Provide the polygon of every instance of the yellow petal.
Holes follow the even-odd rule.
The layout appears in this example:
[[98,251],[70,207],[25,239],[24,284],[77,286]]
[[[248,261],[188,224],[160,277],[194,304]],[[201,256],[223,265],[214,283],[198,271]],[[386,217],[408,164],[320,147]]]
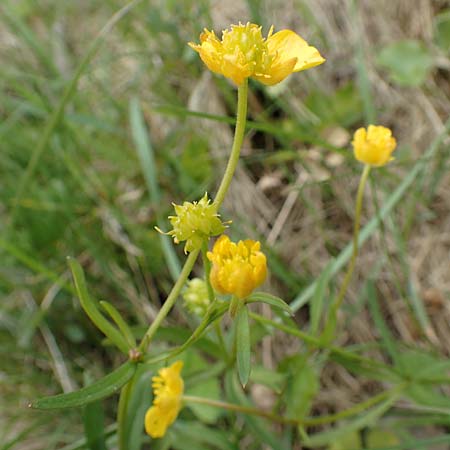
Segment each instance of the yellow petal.
[[267,45],[269,50],[269,54],[277,55],[278,60],[274,61],[275,65],[281,64],[288,60],[295,58],[297,59],[293,72],[297,72],[303,70],[322,64],[325,60],[320,54],[316,48],[308,45],[308,43],[297,34],[290,30],[282,30],[269,37],[267,40]]
[[283,80],[293,72],[297,62],[297,58],[293,58],[283,62],[272,67],[271,68],[269,73],[261,74],[255,74],[253,77],[263,84],[268,85],[273,85],[278,83]]
[[168,426],[167,420],[158,407],[153,406],[149,408],[145,416],[145,427],[147,434],[154,438],[159,438],[164,436]]

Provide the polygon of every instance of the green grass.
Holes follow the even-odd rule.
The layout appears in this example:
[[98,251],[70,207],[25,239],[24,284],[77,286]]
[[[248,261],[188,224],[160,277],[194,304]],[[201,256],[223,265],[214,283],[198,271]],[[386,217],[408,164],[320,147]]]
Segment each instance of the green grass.
[[[92,409],[45,413],[26,409],[30,401],[100,379],[124,362],[87,319],[76,297],[66,258],[75,257],[83,267],[91,297],[111,303],[140,336],[158,311],[186,258],[182,250],[153,228],[169,229],[166,217],[173,213],[171,204],[200,198],[205,191],[214,193],[229,149],[222,147],[234,125],[235,89],[220,77],[202,78],[201,97],[192,97],[205,68],[185,43],[198,40],[198,34],[217,14],[207,1],[162,2],[7,0],[0,5],[0,76],[0,294],[0,450],[113,448],[117,439],[115,425],[116,397],[103,402],[104,422],[90,423],[99,416],[98,403]],[[377,66],[379,51],[396,40],[364,29],[365,22],[393,31],[389,15],[361,10],[357,1],[347,12],[330,6],[330,16],[311,2],[298,0],[289,12],[300,32],[327,56],[327,63],[313,71],[294,75],[290,82],[269,90],[252,82],[246,145],[240,167],[247,177],[234,179],[234,192],[242,191],[242,204],[226,205],[222,217],[233,220],[232,235],[265,241],[290,191],[298,196],[275,243],[267,246],[271,276],[267,290],[289,302],[296,315],[295,320],[278,318],[273,324],[251,320],[253,344],[265,337],[274,369],[265,373],[270,391],[281,395],[273,407],[307,416],[334,414],[398,385],[400,392],[354,417],[315,429],[275,428],[258,418],[241,415],[235,427],[231,413],[185,408],[179,421],[156,448],[261,448],[261,441],[280,449],[295,448],[300,438],[307,445],[336,449],[354,429],[363,441],[357,449],[367,448],[367,431],[386,429],[395,434],[396,444],[371,448],[408,449],[417,437],[422,449],[448,442],[448,403],[445,394],[450,378],[448,370],[449,330],[438,327],[440,317],[449,318],[445,308],[433,311],[423,293],[428,286],[436,289],[447,302],[449,293],[439,265],[432,258],[429,266],[416,265],[417,249],[426,250],[428,240],[445,233],[450,214],[448,188],[450,155],[446,107],[440,96],[450,95],[443,87],[448,68],[430,67],[422,84],[402,66],[402,84],[395,81],[399,66]],[[353,206],[359,168],[351,156],[349,138],[335,139],[331,132],[350,133],[375,119],[393,128],[399,142],[395,163],[373,173],[364,208],[361,258],[338,326],[344,330],[332,347],[318,343],[323,316],[349,257]],[[186,380],[195,389],[204,382],[201,373],[211,369],[212,384],[205,384],[204,395],[245,405],[252,403],[217,355],[214,333],[206,335],[184,353]],[[149,448],[149,438],[142,435],[142,416],[150,400],[145,385],[156,368],[149,366],[136,377],[136,391],[131,399],[137,412],[126,426],[131,449]],[[197,323],[178,305],[156,341],[153,356],[185,341]],[[249,16],[268,24],[280,14],[269,2],[249,1]],[[435,56],[446,54],[431,30],[420,30],[421,48]],[[356,23],[356,35],[329,20],[342,14]],[[272,333],[276,327],[301,331],[294,340]],[[274,178],[274,187],[262,192],[257,183],[264,177]],[[285,395],[290,392],[307,406],[300,413]],[[448,265],[448,242],[435,249]],[[331,155],[343,158],[335,167],[328,161]],[[432,8],[432,2],[423,2],[433,15],[444,12]],[[381,365],[374,368],[363,358],[375,358]],[[317,179],[317,170],[327,171],[329,178]],[[250,384],[262,383],[257,371]],[[275,29],[293,25],[280,20]],[[301,371],[306,360],[313,371]],[[211,107],[216,96],[221,108]],[[422,375],[420,363],[429,369]]]

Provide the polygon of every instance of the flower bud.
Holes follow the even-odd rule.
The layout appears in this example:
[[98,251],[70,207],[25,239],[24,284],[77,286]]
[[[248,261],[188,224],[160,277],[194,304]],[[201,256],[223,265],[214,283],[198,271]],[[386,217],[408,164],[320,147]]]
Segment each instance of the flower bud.
[[369,125],[368,129],[360,128],[355,132],[352,143],[354,150],[354,154],[356,159],[366,164],[377,167],[383,166],[393,159],[391,155],[396,146],[396,141],[390,129],[382,126]]
[[207,257],[213,264],[210,276],[210,280],[214,289],[220,293],[234,295],[240,299],[247,297],[253,290],[264,282],[267,274],[267,264],[265,255],[260,250],[260,242],[251,240],[239,241],[237,244],[231,241],[226,235],[222,235],[216,242],[212,251],[207,253]]
[[182,295],[184,300],[184,305],[189,312],[201,318],[204,317],[210,304],[206,282],[202,279],[198,278],[194,278],[189,280],[185,289]]
[[185,253],[200,249],[204,240],[220,234],[224,231],[225,226],[221,221],[214,205],[210,203],[206,193],[199,202],[184,202],[183,205],[174,205],[176,216],[168,216],[173,229],[166,234],[172,236],[175,243],[186,241],[184,249]]

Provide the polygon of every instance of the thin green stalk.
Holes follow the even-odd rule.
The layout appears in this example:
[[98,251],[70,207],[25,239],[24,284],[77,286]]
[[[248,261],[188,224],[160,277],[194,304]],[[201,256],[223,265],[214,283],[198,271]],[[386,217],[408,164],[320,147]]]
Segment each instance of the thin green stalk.
[[132,390],[135,383],[136,377],[136,372],[131,379],[123,386],[120,392],[117,417],[117,423],[118,427],[117,431],[118,439],[119,450],[127,450],[127,436],[126,429],[128,413],[128,406]]
[[333,311],[337,311],[340,307],[342,303],[354,270],[359,249],[358,244],[360,225],[362,207],[364,190],[371,168],[367,163],[364,168],[361,176],[356,198],[355,217],[353,235],[353,249],[352,254],[344,280],[342,284],[333,308]]
[[232,180],[239,158],[244,136],[246,124],[247,111],[248,81],[246,78],[238,90],[238,98],[237,113],[235,133],[231,152],[224,175],[215,198],[214,204],[218,210],[223,202]]
[[202,259],[205,275],[205,282],[207,286],[208,296],[211,305],[215,300],[215,297],[213,289],[210,281],[211,263],[209,259],[207,258],[208,246],[207,240],[204,240],[204,241],[202,245]]
[[[217,210],[221,206],[232,180],[239,158],[245,130],[247,110],[248,80],[246,79],[238,89],[238,101],[235,134],[232,148],[228,163],[215,199],[214,204]],[[172,289],[163,306],[145,334],[143,339],[139,347],[139,351],[144,352],[162,322],[173,306],[194,265],[200,250],[194,250],[188,257],[177,281]]]
[[279,423],[295,425],[298,424],[298,421],[294,419],[290,419],[286,418],[266,412],[262,410],[251,407],[224,402],[196,396],[184,395],[183,398],[184,401],[194,403],[212,406],[232,411],[240,412],[246,414],[253,415],[265,418],[272,421]]
[[321,339],[315,337],[294,328],[252,312],[250,312],[250,317],[259,322],[273,327],[288,334],[290,334],[299,338],[308,344],[320,348],[327,348],[331,353],[348,359],[352,359],[368,366],[374,369],[391,370],[389,367],[380,362],[363,357],[349,351],[347,351],[339,347],[331,346],[324,346]]
[[180,276],[175,284],[165,302],[145,334],[139,346],[139,350],[143,353],[145,352],[148,345],[162,322],[173,306],[179,295],[181,290],[185,283],[195,263],[200,250],[194,250],[189,255],[180,274]]
[[390,397],[394,397],[398,395],[401,390],[406,386],[405,382],[389,390],[380,393],[370,398],[347,409],[334,414],[317,417],[307,417],[303,419],[299,419],[287,418],[258,409],[252,407],[229,403],[196,396],[184,395],[183,400],[187,402],[202,404],[251,415],[262,417],[275,422],[284,424],[312,426],[321,425],[336,422],[342,419],[358,414]]

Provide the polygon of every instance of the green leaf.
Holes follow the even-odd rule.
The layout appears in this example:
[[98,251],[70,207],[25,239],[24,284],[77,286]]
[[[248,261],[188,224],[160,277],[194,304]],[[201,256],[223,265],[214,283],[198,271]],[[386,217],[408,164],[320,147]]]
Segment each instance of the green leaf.
[[126,356],[131,348],[121,334],[111,323],[107,321],[99,311],[95,302],[90,296],[87,289],[83,269],[77,260],[72,258],[68,258],[69,263],[72,273],[75,285],[80,301],[82,308],[91,320],[101,332],[102,331]]
[[407,86],[420,86],[426,79],[433,65],[433,58],[429,51],[420,41],[412,40],[403,40],[391,44],[383,48],[379,54],[377,60],[379,65],[386,69],[391,79],[400,85]]
[[[270,431],[270,427],[268,426],[266,421],[248,414],[243,414],[242,417],[250,429],[255,439],[257,439],[263,444],[274,450],[286,450],[291,447],[284,444],[280,438],[280,437]],[[226,373],[225,381],[225,385],[228,401],[248,407],[254,407],[254,405],[248,400],[241,387],[234,372],[230,371]]]
[[126,410],[125,431],[126,446],[127,450],[140,450],[142,446],[142,441],[144,437],[144,419],[146,412],[151,405],[152,401],[152,396],[151,379],[153,371],[146,370],[141,366],[139,366],[133,380],[130,388],[131,390],[127,404]]
[[137,366],[131,362],[127,362],[111,373],[90,385],[77,391],[39,399],[28,405],[32,408],[46,410],[78,407],[110,396],[117,392],[133,375]]
[[123,336],[126,340],[130,348],[136,348],[136,341],[132,332],[128,325],[122,317],[120,313],[113,305],[106,301],[99,301],[101,306],[109,315],[119,328]]
[[362,442],[361,437],[359,432],[354,431],[347,434],[341,436],[332,442],[328,448],[328,450],[362,450]]
[[325,298],[330,272],[329,268],[328,268],[322,272],[318,280],[314,293],[313,297],[310,303],[310,310],[311,320],[310,331],[312,335],[317,335],[319,331],[320,321],[324,314]]
[[247,305],[242,305],[237,314],[236,319],[236,346],[237,350],[236,359],[238,372],[240,381],[243,387],[247,386],[251,370],[251,352],[250,329],[248,310]]
[[282,392],[284,384],[285,384],[286,376],[285,374],[273,371],[266,368],[262,366],[257,365],[252,367],[251,376],[251,381],[255,383],[263,385],[267,387],[280,394]]
[[265,303],[274,307],[279,308],[286,312],[291,316],[293,315],[293,312],[289,306],[285,301],[280,298],[267,293],[261,292],[255,292],[246,298],[246,303],[251,303],[260,302]]
[[366,427],[373,426],[384,413],[390,409],[390,408],[397,399],[399,393],[397,393],[380,404],[353,420],[348,422],[341,426],[333,429],[318,433],[311,437],[306,438],[303,442],[305,446],[312,447],[327,445],[345,435],[354,431],[360,430]]
[[305,356],[301,355],[296,357],[289,363],[294,366],[288,378],[285,397],[287,401],[286,415],[290,418],[301,419],[305,417],[309,412],[313,401],[318,391],[320,386],[316,370],[313,365],[309,362]]
[[101,402],[97,401],[86,405],[83,411],[83,417],[84,431],[87,442],[87,446],[89,450],[106,450],[104,416],[104,411]]
[[[198,396],[216,400],[221,400],[221,393],[219,381],[217,378],[211,378],[207,380],[203,380],[197,384],[186,389],[186,395]],[[223,411],[219,408],[207,405],[196,403],[189,403],[189,407],[195,415],[200,421],[209,424],[217,423],[218,418],[222,415]]]
[[383,345],[395,363],[397,361],[399,352],[395,341],[382,315],[378,301],[375,285],[373,280],[367,280],[367,297],[368,301],[369,309],[377,330],[378,330],[381,336]]
[[434,22],[435,30],[435,35],[436,41],[443,51],[447,53],[450,52],[450,11],[449,9],[435,16]]
[[229,440],[229,435],[226,431],[218,429],[213,429],[198,422],[178,420],[173,424],[171,431],[175,436],[173,440],[171,448],[182,450],[186,450],[191,448],[195,450],[203,449],[238,450]]

